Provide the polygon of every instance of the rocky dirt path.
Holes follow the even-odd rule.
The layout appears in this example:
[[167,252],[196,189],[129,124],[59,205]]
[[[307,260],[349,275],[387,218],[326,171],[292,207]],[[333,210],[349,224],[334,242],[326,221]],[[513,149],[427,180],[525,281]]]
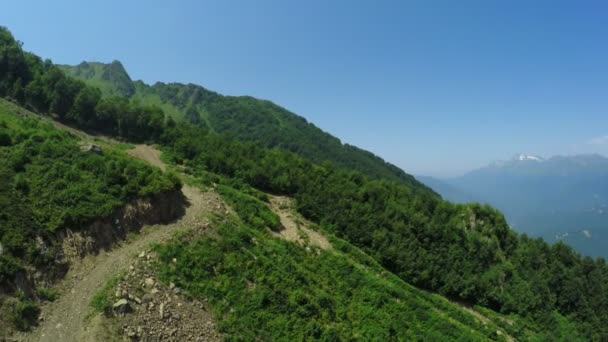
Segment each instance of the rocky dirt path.
[[[157,225],[144,227],[140,233],[109,251],[94,255],[88,256],[80,262],[73,264],[69,272],[58,288],[60,295],[58,299],[42,308],[42,321],[38,329],[29,334],[20,336],[19,340],[32,341],[66,342],[75,341],[93,341],[94,337],[90,331],[90,323],[87,316],[92,312],[90,305],[92,298],[104,285],[110,278],[127,270],[134,258],[143,251],[147,250],[150,244],[166,241],[177,232],[199,224],[212,211],[217,207],[219,198],[215,192],[203,192],[198,189],[184,185],[182,191],[188,201],[185,215],[176,222],[168,225]],[[164,167],[159,157],[159,152],[148,146],[139,145],[132,154],[160,167]]]

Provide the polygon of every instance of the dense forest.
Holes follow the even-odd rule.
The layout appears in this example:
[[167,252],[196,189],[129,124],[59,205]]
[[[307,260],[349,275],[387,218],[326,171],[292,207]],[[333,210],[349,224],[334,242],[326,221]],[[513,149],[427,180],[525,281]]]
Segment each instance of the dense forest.
[[[104,97],[99,90],[64,75],[56,66],[22,50],[6,29],[0,32],[0,95],[9,97],[30,108],[77,126],[136,141],[153,141],[161,144],[172,161],[185,166],[188,172],[208,182],[215,181],[212,173],[239,180],[260,190],[295,197],[300,212],[323,229],[359,247],[381,265],[408,283],[467,303],[481,305],[502,313],[516,313],[542,326],[549,331],[558,331],[563,317],[575,322],[579,334],[591,340],[608,339],[608,327],[602,323],[608,320],[608,267],[603,259],[584,258],[562,243],[550,245],[543,241],[516,234],[508,227],[502,214],[490,207],[476,204],[458,205],[444,201],[431,191],[412,180],[395,177],[381,177],[377,174],[350,169],[338,159],[332,162],[323,156],[309,157],[279,148],[269,149],[264,144],[238,141],[216,133],[207,128],[166,119],[161,108],[141,104],[136,101],[117,97]],[[272,224],[272,217],[267,217],[267,224]],[[320,164],[314,161],[326,160]]]

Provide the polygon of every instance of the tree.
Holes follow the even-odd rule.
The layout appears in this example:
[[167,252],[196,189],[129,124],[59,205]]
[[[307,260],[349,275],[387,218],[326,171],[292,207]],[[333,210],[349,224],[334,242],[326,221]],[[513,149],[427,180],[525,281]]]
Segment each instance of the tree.
[[186,110],[186,118],[191,124],[198,125],[201,123],[200,115],[199,113],[193,105],[189,105],[187,109]]
[[98,88],[88,87],[82,87],[74,101],[74,105],[70,113],[70,118],[76,121],[80,125],[90,128],[97,128],[97,120],[96,109],[101,97],[101,92]]
[[84,86],[82,83],[69,79],[61,74],[61,76],[52,89],[51,101],[49,110],[54,113],[60,116],[58,117],[65,118],[70,113],[73,107],[75,97]]

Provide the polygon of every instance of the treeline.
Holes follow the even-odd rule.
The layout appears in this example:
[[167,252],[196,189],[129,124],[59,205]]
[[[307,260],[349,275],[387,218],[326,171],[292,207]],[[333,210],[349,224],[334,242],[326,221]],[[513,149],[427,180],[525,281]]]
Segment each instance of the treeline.
[[120,97],[103,98],[99,89],[87,85],[83,82],[66,76],[62,70],[48,60],[44,61],[36,55],[23,51],[19,42],[15,41],[10,32],[5,28],[0,27],[0,96],[11,98],[25,107],[39,113],[46,113],[55,115],[58,120],[74,124],[84,129],[94,130],[100,133],[112,135],[135,141],[143,141],[156,139],[160,136],[166,123],[163,111],[159,107],[145,105]]
[[[266,149],[252,143],[231,140],[198,127],[162,122],[162,111],[155,109],[154,115],[142,114],[139,106],[126,100],[112,99],[107,111],[101,110],[106,100],[99,98],[96,90],[82,86],[72,97],[54,96],[58,83],[49,88],[49,111],[54,112],[59,108],[65,109],[59,116],[82,127],[100,130],[131,139],[155,139],[166,147],[174,162],[186,165],[192,173],[206,178],[210,172],[241,180],[261,190],[293,196],[297,199],[298,209],[306,217],[364,250],[386,268],[408,282],[469,303],[483,305],[504,313],[515,313],[535,319],[549,330],[561,324],[552,313],[557,312],[577,322],[581,333],[593,340],[608,339],[608,326],[602,323],[608,320],[608,268],[602,258],[596,260],[578,255],[569,247],[561,243],[550,245],[539,239],[531,239],[510,230],[501,213],[487,206],[451,204],[442,200],[431,191],[409,180],[391,180],[371,178],[360,172],[339,168],[330,163],[315,164],[295,154],[279,149]],[[28,70],[36,70],[37,58],[21,51],[18,45],[7,48],[5,43],[13,38],[5,29],[0,48],[0,92],[36,107],[27,89],[54,69],[49,63],[48,70],[27,78]],[[92,109],[84,112],[74,110],[77,97],[90,97],[82,94],[93,94],[95,106],[77,107]],[[24,97],[15,97],[14,88],[17,83],[25,84]],[[64,107],[50,104],[64,101],[70,104]],[[135,126],[122,127],[121,122],[135,123]],[[101,124],[106,117],[101,113],[109,113],[107,125]],[[57,77],[71,84],[65,77]],[[35,108],[42,111],[47,107]]]

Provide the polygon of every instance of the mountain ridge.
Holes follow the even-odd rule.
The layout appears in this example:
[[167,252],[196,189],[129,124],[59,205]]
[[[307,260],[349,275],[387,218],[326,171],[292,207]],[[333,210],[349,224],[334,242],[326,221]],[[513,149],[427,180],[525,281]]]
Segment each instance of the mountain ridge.
[[[371,152],[343,142],[338,138],[322,130],[304,118],[269,100],[258,99],[251,96],[226,96],[193,83],[186,84],[174,82],[169,83],[159,82],[150,85],[140,80],[133,81],[119,61],[107,64],[96,62],[83,62],[76,66],[61,65],[60,68],[69,76],[77,78],[100,88],[105,95],[116,95],[122,93],[127,97],[144,104],[154,105],[163,109],[166,113],[177,121],[181,121],[200,126],[235,139],[255,142],[269,148],[279,148],[293,152],[319,163],[329,161],[338,166],[360,171],[373,178],[384,178],[403,181],[424,191],[432,191],[417,181],[413,176]],[[125,73],[119,77],[102,77],[106,69],[115,69],[116,73]],[[126,84],[132,85],[134,90],[131,94],[120,89],[131,87]]]

